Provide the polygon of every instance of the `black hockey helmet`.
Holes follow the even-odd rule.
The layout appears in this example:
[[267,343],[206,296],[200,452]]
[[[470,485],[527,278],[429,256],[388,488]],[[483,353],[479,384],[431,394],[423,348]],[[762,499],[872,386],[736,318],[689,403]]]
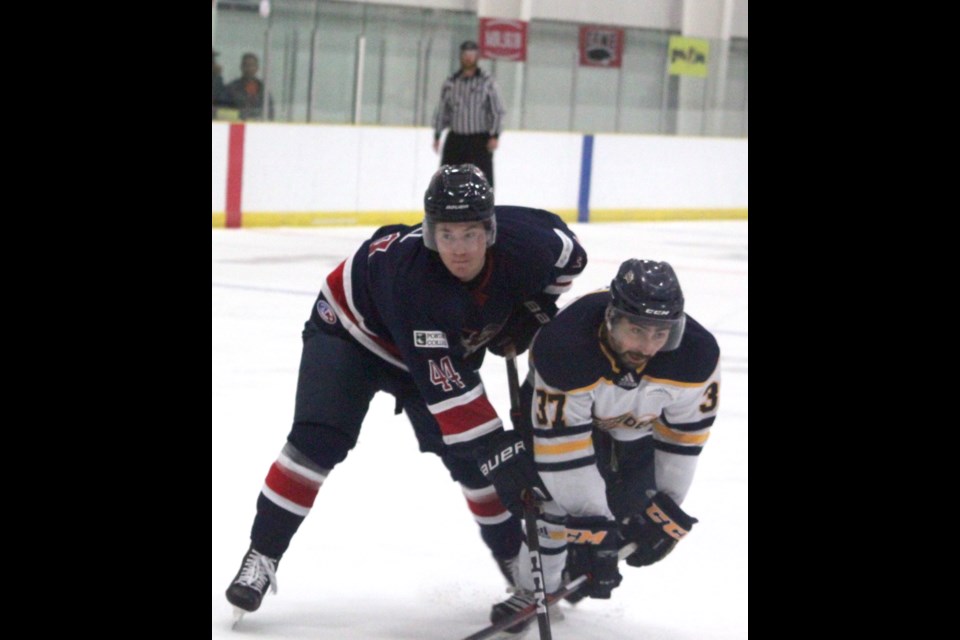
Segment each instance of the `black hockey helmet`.
[[494,244],[496,236],[496,217],[494,211],[494,193],[481,171],[473,164],[443,165],[433,175],[424,196],[425,215],[423,225],[423,238],[425,246],[437,252],[435,237],[436,224],[442,222],[460,222],[483,221],[486,232],[488,248]]
[[669,263],[646,260],[630,259],[622,263],[610,286],[612,300],[607,309],[607,321],[611,324],[621,317],[625,317],[632,323],[642,325],[657,325],[669,327],[670,335],[661,352],[677,349],[681,341],[685,326],[684,299],[678,278]]

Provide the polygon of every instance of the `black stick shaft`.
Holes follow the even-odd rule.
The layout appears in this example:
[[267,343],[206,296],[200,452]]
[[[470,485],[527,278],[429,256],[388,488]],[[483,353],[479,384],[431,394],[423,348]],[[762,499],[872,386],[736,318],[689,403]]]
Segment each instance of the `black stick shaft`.
[[[524,497],[524,518],[529,556],[535,589],[534,593],[540,638],[540,640],[552,640],[552,636],[546,599],[545,582],[540,551],[537,524],[539,512],[535,497],[528,491]],[[515,430],[521,431],[523,423],[520,414],[520,404],[519,379],[516,362],[516,353],[512,346],[505,350],[511,405],[511,418]]]
[[524,506],[524,517],[526,528],[526,533],[533,580],[535,588],[535,602],[540,636],[540,640],[552,640],[552,636],[546,599],[545,582],[540,551],[537,527],[538,509],[534,500],[528,499]]
[[519,414],[520,409],[519,384],[518,372],[516,362],[516,354],[514,348],[511,346],[505,350],[508,376],[508,382],[510,394],[511,410],[511,420],[515,429],[521,430],[522,426],[522,421]]

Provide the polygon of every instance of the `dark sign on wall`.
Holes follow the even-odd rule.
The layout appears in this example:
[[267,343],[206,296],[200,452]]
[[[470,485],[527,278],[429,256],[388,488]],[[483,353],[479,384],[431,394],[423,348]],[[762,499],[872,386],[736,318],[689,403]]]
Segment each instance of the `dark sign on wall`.
[[579,33],[580,66],[587,66],[617,68],[621,67],[622,61],[624,38],[624,29],[620,28],[592,26],[581,26]]

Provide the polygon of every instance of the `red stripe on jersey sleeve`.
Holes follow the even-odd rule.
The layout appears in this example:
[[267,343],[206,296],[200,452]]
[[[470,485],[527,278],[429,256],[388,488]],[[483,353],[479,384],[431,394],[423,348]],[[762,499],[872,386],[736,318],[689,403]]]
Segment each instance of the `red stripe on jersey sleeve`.
[[484,502],[476,502],[467,498],[468,507],[474,515],[482,517],[491,517],[499,515],[506,512],[506,509],[501,502],[498,496],[495,493],[490,499]]
[[[327,277],[327,283],[335,302],[354,326],[366,336],[397,359],[403,359],[398,347],[393,343],[367,331],[365,331],[358,321],[353,309],[349,303],[345,292],[343,280],[346,261],[344,259]],[[347,260],[354,260],[353,256]]]
[[346,260],[343,260],[327,277],[327,283],[336,303],[341,310],[347,315],[349,320],[355,324],[358,322],[347,302],[345,291],[343,285],[343,276]]
[[461,434],[497,418],[497,414],[485,394],[464,405],[456,406],[435,415],[441,429],[442,434],[446,436]]

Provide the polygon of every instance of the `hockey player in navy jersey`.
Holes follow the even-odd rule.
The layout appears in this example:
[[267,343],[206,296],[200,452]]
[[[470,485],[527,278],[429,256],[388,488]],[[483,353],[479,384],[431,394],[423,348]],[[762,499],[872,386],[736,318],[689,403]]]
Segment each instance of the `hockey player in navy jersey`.
[[[536,467],[552,499],[544,503],[539,539],[546,592],[556,592],[563,582],[587,573],[592,577],[567,599],[575,601],[583,597],[608,598],[621,581],[617,553],[622,543],[635,542],[639,548],[626,559],[630,566],[648,566],[663,559],[698,521],[680,508],[692,483],[698,458],[717,414],[720,382],[719,347],[713,335],[684,311],[684,299],[677,276],[669,263],[631,259],[623,263],[608,289],[584,295],[561,310],[554,320],[539,331],[530,350],[530,372],[521,390],[522,406],[531,431]],[[490,618],[496,623],[533,602],[533,583],[527,563],[520,563],[520,591],[494,607]],[[510,632],[521,633],[530,621],[511,627]]]
[[276,592],[276,568],[328,476],[354,447],[373,395],[382,390],[396,397],[396,413],[405,412],[416,433],[420,450],[438,455],[462,490],[482,536],[508,581],[513,583],[521,541],[521,491],[539,484],[532,457],[514,430],[507,431],[487,396],[479,372],[487,348],[500,356],[511,342],[518,352],[526,349],[535,331],[556,314],[556,301],[586,266],[587,254],[564,222],[556,214],[533,208],[494,205],[493,191],[474,165],[443,166],[433,176],[425,194],[425,217],[420,226],[384,225],[327,276],[305,327],[292,428],[259,493],[249,548],[226,595],[239,614],[257,610],[268,588]]

